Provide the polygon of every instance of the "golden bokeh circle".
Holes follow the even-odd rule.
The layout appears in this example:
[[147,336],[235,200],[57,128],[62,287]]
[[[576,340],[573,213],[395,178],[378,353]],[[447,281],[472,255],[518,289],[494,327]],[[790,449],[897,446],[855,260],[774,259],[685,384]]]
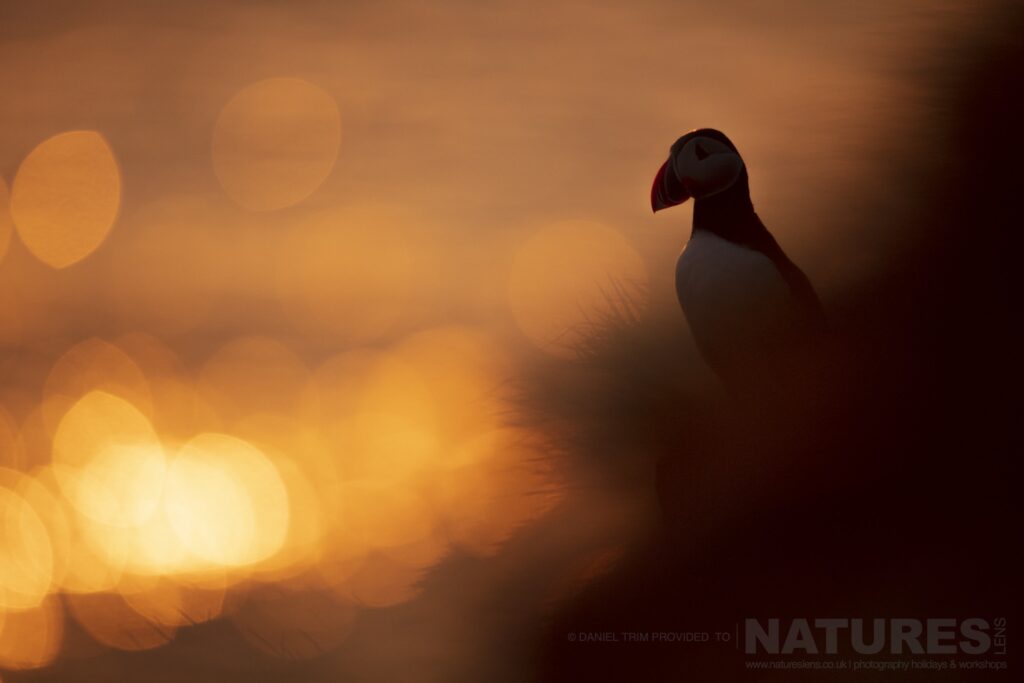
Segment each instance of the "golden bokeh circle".
[[[12,609],[19,610],[37,606],[51,591],[53,573],[53,551],[47,529],[37,512],[18,492],[0,482],[0,611]],[[7,479],[4,473],[0,473],[0,477]]]
[[103,391],[92,391],[85,395],[66,412],[53,436],[53,463],[61,466],[56,470],[57,480],[65,497],[80,513],[103,525],[119,527],[134,527],[145,523],[158,506],[166,469],[166,461],[161,444],[150,422],[135,406],[121,398]]
[[22,162],[15,177],[11,191],[11,214],[21,240],[32,254],[52,268],[62,269],[80,261],[97,249],[107,236],[117,217],[121,196],[121,180],[117,162],[105,138],[97,131],[79,130],[58,134],[39,144]]
[[212,160],[215,173],[227,195],[240,206],[254,211],[265,211],[283,208],[304,200],[320,186],[334,166],[341,138],[340,114],[333,98],[320,87],[296,78],[272,78],[252,84],[237,93],[223,108],[215,125],[212,144]]

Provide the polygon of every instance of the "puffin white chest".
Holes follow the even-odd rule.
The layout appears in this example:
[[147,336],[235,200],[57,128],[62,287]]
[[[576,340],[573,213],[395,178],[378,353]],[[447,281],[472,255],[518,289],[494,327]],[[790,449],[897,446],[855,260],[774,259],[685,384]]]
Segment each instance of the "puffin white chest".
[[771,259],[759,252],[728,241],[710,232],[697,231],[686,245],[677,262],[676,277],[677,295],[699,349],[714,366],[715,361],[728,363],[731,358],[749,355],[792,326],[799,313],[791,291]]

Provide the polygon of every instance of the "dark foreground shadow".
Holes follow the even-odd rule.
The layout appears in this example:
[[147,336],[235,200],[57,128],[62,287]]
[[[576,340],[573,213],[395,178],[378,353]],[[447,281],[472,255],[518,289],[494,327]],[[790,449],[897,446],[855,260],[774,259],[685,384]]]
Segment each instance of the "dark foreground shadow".
[[[750,672],[736,638],[744,618],[1013,618],[1008,612],[1016,589],[1015,476],[1020,451],[1019,398],[1022,389],[1020,315],[1024,227],[1018,197],[1024,187],[1024,41],[1024,12],[1007,12],[978,43],[950,56],[937,80],[929,117],[904,132],[917,140],[915,158],[897,160],[907,166],[906,187],[893,206],[877,206],[878,221],[902,220],[890,227],[914,236],[915,247],[872,284],[829,302],[836,329],[832,341],[802,358],[791,385],[755,400],[735,400],[693,380],[692,370],[677,356],[685,338],[667,309],[664,321],[610,323],[593,335],[584,357],[591,380],[574,383],[568,368],[540,373],[533,408],[538,420],[580,460],[609,462],[598,469],[611,481],[623,478],[616,456],[654,459],[661,521],[652,541],[555,613],[540,641],[543,680],[755,680],[832,679],[863,676],[863,672]],[[726,642],[673,643],[669,634],[690,631],[729,634]],[[929,680],[963,680],[971,673],[957,671],[927,675]]]

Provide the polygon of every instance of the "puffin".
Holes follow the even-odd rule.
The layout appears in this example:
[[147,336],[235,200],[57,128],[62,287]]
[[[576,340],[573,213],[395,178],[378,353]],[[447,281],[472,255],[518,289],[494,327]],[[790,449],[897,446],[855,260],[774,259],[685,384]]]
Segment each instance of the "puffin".
[[699,353],[727,388],[753,385],[758,380],[774,383],[779,374],[782,358],[794,359],[825,331],[825,315],[818,297],[807,276],[789,259],[755,212],[751,199],[746,166],[734,143],[722,132],[704,127],[684,134],[671,147],[669,155],[656,174],[651,191],[651,207],[656,212],[694,199],[691,234],[678,259],[675,274],[676,293]]

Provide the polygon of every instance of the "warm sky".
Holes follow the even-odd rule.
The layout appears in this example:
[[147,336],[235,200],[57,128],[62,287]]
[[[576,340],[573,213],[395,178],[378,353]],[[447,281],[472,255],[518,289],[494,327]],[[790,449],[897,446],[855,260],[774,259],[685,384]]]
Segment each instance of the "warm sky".
[[[786,250],[826,295],[878,268],[899,238],[875,242],[872,200],[898,168],[885,162],[912,147],[927,65],[949,36],[975,24],[985,4],[912,0],[889,2],[535,2],[232,2],[161,3],[44,2],[0,4],[0,465],[0,515],[40,529],[19,540],[22,554],[0,567],[11,594],[0,593],[0,616],[30,620],[49,648],[12,661],[11,629],[0,630],[0,665],[38,666],[57,656],[53,594],[64,592],[74,618],[104,646],[132,649],[132,640],[98,619],[100,597],[138,620],[160,621],[165,602],[212,592],[218,615],[227,591],[260,571],[276,580],[332,566],[319,590],[382,605],[413,600],[410,574],[390,576],[373,562],[425,571],[454,547],[492,557],[515,529],[545,514],[555,500],[515,495],[555,484],[515,459],[526,447],[494,421],[501,408],[494,394],[525,352],[567,356],[575,327],[599,309],[610,282],[637,284],[635,304],[670,301],[673,262],[689,231],[689,206],[651,216],[649,186],[675,137],[695,127],[718,127],[734,140],[748,165],[755,208]],[[41,557],[50,569],[40,584],[14,570]],[[225,550],[217,533],[237,540],[243,526],[256,541]],[[433,496],[427,523],[418,502],[425,480]],[[488,496],[497,483],[512,500],[496,506]],[[109,445],[127,438],[136,450],[130,459]],[[201,518],[229,519],[208,537]],[[176,577],[172,588],[152,586],[153,576]],[[470,526],[454,511],[478,513]],[[147,547],[137,535],[165,540]]]
[[[816,282],[853,266],[835,250],[850,244],[849,226],[834,220],[835,204],[851,201],[847,188],[877,161],[862,154],[901,126],[914,93],[907,76],[942,38],[941,27],[973,19],[950,3],[714,3],[471,3],[204,2],[191,4],[5,3],[0,24],[0,83],[6,99],[0,118],[0,177],[10,186],[23,159],[40,142],[65,130],[95,130],[105,138],[120,168],[121,195],[118,219],[101,248],[81,263],[57,273],[28,257],[16,239],[0,269],[7,312],[3,337],[15,343],[49,337],[141,328],[165,335],[224,328],[226,319],[274,333],[291,332],[296,300],[318,296],[279,272],[323,250],[344,251],[358,263],[370,257],[398,271],[364,288],[363,302],[406,309],[395,320],[414,326],[453,317],[508,324],[507,283],[512,257],[527,237],[554,221],[593,220],[617,231],[643,258],[652,278],[666,274],[688,230],[688,207],[652,218],[646,202],[651,178],[676,136],[696,126],[720,127],[735,140],[749,165],[754,203],[773,232]],[[250,194],[293,185],[301,201],[270,211],[251,211],[218,182],[214,143],[219,115],[243,89],[267,78],[301,79],[312,86],[314,100],[295,104],[296,130],[261,143],[259,128],[244,133],[244,101],[226,134],[250,135],[238,168],[259,154],[272,156],[270,174]],[[300,137],[304,146],[295,163],[315,167],[308,179],[285,158]],[[318,116],[337,117],[338,134]]]

